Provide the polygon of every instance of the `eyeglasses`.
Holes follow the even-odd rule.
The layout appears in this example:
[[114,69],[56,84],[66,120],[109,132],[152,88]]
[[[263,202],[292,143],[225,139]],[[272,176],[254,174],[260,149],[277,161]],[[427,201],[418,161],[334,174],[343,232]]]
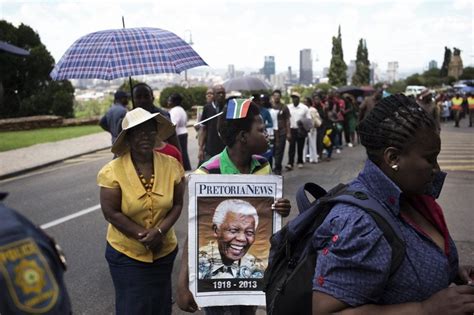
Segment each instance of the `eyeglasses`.
[[225,95],[225,92],[221,91],[215,93],[217,94],[221,94]]
[[208,93],[205,94],[207,95],[214,95],[214,93],[210,92]]

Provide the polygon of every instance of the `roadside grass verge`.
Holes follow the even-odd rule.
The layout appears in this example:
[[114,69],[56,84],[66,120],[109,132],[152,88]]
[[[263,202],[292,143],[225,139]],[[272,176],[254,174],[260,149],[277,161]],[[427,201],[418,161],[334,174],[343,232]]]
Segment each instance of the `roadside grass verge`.
[[60,127],[56,128],[48,128],[32,130],[18,131],[12,131],[0,132],[0,152],[16,149],[33,145],[35,144],[51,142],[73,138],[95,133],[103,131],[100,126],[94,125],[87,125],[83,126]]

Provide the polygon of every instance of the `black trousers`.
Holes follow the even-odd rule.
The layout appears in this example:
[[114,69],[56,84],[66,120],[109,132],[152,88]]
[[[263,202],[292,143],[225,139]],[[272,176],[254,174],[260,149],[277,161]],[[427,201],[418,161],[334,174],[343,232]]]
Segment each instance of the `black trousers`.
[[324,126],[320,126],[322,127],[317,128],[316,145],[317,153],[319,158],[321,159],[322,157],[322,153],[324,148],[323,144],[323,140],[325,133],[326,129]]
[[178,139],[181,147],[181,151],[183,160],[183,165],[185,170],[187,171],[191,170],[191,167],[187,149],[187,142],[188,134],[186,133],[184,134],[178,135]]
[[292,167],[294,164],[295,152],[297,149],[297,162],[298,164],[302,164],[304,163],[303,150],[306,137],[298,137],[298,129],[292,127],[291,132],[291,138],[289,150],[289,163]]

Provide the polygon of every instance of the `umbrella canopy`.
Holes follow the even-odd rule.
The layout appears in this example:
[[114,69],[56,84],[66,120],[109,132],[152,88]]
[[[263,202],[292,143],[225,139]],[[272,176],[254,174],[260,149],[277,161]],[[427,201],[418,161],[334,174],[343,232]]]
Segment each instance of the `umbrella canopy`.
[[101,79],[108,80],[139,75],[165,73],[179,73],[185,70],[199,66],[207,65],[188,43],[173,33],[168,31],[156,28],[129,28],[127,29],[117,29],[101,31],[86,35],[77,40],[65,53],[49,75],[55,80],[72,79]]
[[461,90],[462,92],[467,93],[474,93],[474,87],[470,86],[467,86],[467,85],[461,88]]
[[26,50],[10,44],[6,42],[2,41],[0,41],[0,51],[4,51],[9,53],[22,56],[26,56],[30,55],[30,52]]
[[344,86],[339,88],[334,92],[336,92],[342,94],[347,93],[352,95],[356,97],[359,96],[363,96],[365,92],[365,90],[361,88],[354,86]]
[[249,76],[246,76],[227,80],[223,84],[224,88],[228,91],[243,91],[262,90],[266,90],[271,89],[271,85],[264,81],[256,77]]

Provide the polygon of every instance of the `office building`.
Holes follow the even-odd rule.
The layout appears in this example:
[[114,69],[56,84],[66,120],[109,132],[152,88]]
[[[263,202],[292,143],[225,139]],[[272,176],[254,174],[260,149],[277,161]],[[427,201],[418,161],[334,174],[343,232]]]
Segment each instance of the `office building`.
[[266,80],[270,80],[271,76],[274,75],[275,75],[275,57],[273,56],[265,56],[264,59],[264,66],[261,70],[260,73],[263,74]]
[[356,71],[356,60],[351,60],[348,66],[346,74],[347,76],[347,83],[350,84],[352,83],[352,78],[354,74]]
[[429,63],[428,68],[429,70],[438,68],[437,62],[435,60],[431,60]]
[[313,73],[312,60],[312,56],[311,49],[304,49],[300,51],[300,75],[299,80],[300,84],[309,85],[313,83]]
[[236,77],[235,74],[235,66],[233,64],[229,64],[228,66],[227,77],[228,79],[232,79]]
[[388,83],[392,83],[398,80],[398,70],[399,66],[398,61],[391,61],[393,62],[388,62],[387,71],[387,81]]
[[373,85],[381,81],[381,77],[380,70],[378,67],[378,64],[375,62],[371,62],[370,65],[369,70],[370,68],[370,74],[369,81],[370,85]]

